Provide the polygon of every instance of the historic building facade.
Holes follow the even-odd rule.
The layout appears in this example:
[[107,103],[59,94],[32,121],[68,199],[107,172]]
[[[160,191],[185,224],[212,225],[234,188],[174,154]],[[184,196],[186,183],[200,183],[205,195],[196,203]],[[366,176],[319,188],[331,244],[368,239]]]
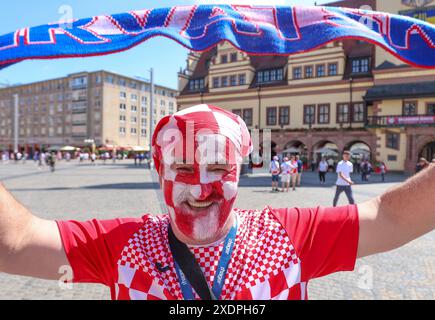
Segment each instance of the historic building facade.
[[[0,150],[12,150],[14,142],[14,102],[14,96],[18,96],[18,142],[20,150],[25,150],[29,152],[49,146],[63,146],[70,145],[78,147],[87,145],[85,141],[93,140],[97,146],[108,145],[122,147],[149,146],[151,122],[150,111],[151,88],[150,83],[140,79],[132,78],[106,71],[98,71],[73,74],[63,78],[16,86],[0,88]],[[176,98],[177,91],[172,89],[156,85],[154,94],[153,117],[153,127],[163,116],[177,112]]]
[[[186,69],[179,73],[179,86],[180,94],[177,100],[180,109],[202,103],[212,104],[239,114],[251,129],[272,129],[272,144],[274,153],[301,153],[308,162],[319,161],[321,156],[338,158],[342,150],[349,149],[359,158],[370,157],[373,162],[384,161],[390,170],[412,172],[419,157],[424,156],[430,161],[435,155],[435,70],[419,69],[406,65],[381,48],[362,41],[337,41],[315,51],[291,56],[251,56],[239,51],[227,43],[223,43],[202,54],[192,52],[188,55]],[[387,1],[373,0],[369,1],[350,0],[335,2],[327,5],[372,9],[386,12],[404,14],[424,19],[431,22],[433,9],[430,3],[423,7],[415,8],[412,2],[399,0]]]

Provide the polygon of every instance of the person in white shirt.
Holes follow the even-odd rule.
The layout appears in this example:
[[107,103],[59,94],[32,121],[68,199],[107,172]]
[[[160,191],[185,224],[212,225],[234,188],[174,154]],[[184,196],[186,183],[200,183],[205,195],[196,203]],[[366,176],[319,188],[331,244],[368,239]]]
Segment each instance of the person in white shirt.
[[270,171],[272,175],[272,192],[279,191],[279,185],[278,187],[279,182],[280,166],[279,161],[279,157],[275,156],[271,162],[270,167]]
[[325,184],[326,182],[326,174],[328,170],[329,165],[328,164],[324,156],[319,164],[318,168],[319,174],[319,179],[321,184]]
[[343,160],[338,163],[337,168],[337,172],[338,176],[336,184],[336,191],[335,196],[333,202],[333,206],[336,208],[339,197],[342,192],[345,192],[349,202],[351,205],[355,204],[351,186],[355,183],[351,180],[350,175],[353,171],[353,164],[349,160],[351,155],[350,151],[344,151],[343,156]]
[[290,162],[288,157],[286,157],[283,159],[283,163],[281,165],[281,176],[282,188],[282,192],[288,192],[289,190],[290,181],[291,177],[290,172],[291,171]]

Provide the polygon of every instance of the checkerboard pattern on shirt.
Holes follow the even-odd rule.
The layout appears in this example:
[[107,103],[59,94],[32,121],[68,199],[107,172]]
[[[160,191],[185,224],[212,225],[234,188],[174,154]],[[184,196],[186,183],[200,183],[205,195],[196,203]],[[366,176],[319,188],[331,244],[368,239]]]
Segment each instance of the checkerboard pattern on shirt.
[[[275,218],[269,207],[262,210],[235,210],[239,220],[239,227],[233,252],[226,277],[221,298],[223,300],[246,299],[305,299],[306,284],[300,282],[301,263],[284,228]],[[148,217],[143,226],[128,242],[118,262],[118,281],[115,285],[115,299],[183,299],[168,242],[167,233],[170,218],[166,216]],[[214,277],[223,247],[223,243],[214,246],[190,248],[194,254],[201,268],[210,287],[213,285]]]

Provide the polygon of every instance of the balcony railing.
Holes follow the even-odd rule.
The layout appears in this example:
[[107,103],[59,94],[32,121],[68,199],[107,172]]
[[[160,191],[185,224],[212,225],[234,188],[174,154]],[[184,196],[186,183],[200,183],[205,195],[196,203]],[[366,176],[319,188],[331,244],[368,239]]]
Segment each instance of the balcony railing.
[[424,115],[402,116],[395,115],[377,116],[371,116],[367,117],[367,127],[393,127],[416,126],[435,126],[435,115],[429,114]]

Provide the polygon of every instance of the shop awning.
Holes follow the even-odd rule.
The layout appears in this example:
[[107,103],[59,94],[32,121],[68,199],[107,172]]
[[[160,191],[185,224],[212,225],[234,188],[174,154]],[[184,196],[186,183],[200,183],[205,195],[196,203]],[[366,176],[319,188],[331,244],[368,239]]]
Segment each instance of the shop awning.
[[133,148],[132,146],[132,150],[135,152],[145,152],[149,151],[149,147],[138,146],[134,146]]

